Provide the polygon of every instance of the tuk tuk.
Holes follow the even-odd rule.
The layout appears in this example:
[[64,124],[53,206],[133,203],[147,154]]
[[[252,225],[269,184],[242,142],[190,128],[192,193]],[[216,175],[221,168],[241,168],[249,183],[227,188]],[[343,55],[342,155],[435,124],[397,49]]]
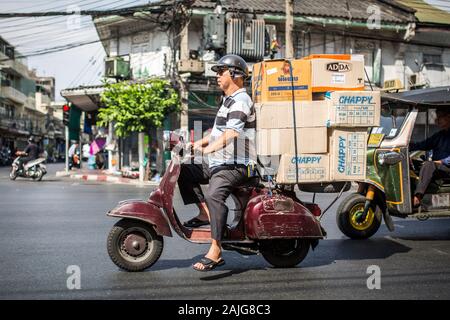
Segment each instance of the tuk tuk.
[[383,93],[381,99],[381,126],[370,128],[368,143],[367,166],[366,180],[358,182],[358,190],[348,196],[341,202],[336,215],[337,224],[340,230],[347,236],[353,239],[366,239],[375,234],[379,228],[383,218],[390,232],[395,230],[391,216],[403,218],[411,217],[423,220],[433,217],[450,217],[450,179],[436,179],[431,182],[424,195],[420,207],[414,208],[412,199],[416,185],[419,179],[420,168],[424,161],[431,159],[431,153],[422,151],[409,152],[409,143],[423,141],[439,130],[436,124],[436,111],[440,108],[450,108],[450,86],[436,88],[426,89],[395,93]]

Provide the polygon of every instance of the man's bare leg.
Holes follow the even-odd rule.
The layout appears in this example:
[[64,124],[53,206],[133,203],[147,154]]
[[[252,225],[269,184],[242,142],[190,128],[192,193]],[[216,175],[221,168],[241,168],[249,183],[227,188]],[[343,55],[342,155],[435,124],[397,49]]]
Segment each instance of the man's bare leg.
[[[221,245],[220,241],[213,239],[212,240],[211,245],[209,250],[205,257],[212,260],[216,262],[221,258]],[[205,269],[204,265],[200,262],[199,262],[194,265],[194,268],[201,270]]]
[[199,214],[195,217],[198,219],[204,221],[210,221],[210,218],[209,211],[205,202],[200,202],[202,203],[198,203],[197,205],[199,209]]

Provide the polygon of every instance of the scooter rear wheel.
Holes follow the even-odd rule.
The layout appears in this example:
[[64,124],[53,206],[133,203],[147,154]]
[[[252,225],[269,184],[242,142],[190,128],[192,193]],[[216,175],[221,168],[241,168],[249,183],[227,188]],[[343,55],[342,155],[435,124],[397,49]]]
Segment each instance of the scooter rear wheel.
[[44,173],[42,170],[43,169],[38,168],[36,171],[36,175],[34,177],[33,175],[33,180],[37,181],[41,181],[43,177]]
[[263,242],[261,248],[261,252],[266,261],[272,265],[277,268],[285,268],[294,267],[303,261],[307,254],[311,245],[310,240],[300,239],[277,239],[275,240],[267,240]]
[[159,258],[163,249],[163,238],[156,233],[152,226],[144,222],[128,219],[122,219],[115,224],[109,234],[107,242],[107,247],[108,253],[112,261],[120,268],[132,272],[142,271],[153,265]]

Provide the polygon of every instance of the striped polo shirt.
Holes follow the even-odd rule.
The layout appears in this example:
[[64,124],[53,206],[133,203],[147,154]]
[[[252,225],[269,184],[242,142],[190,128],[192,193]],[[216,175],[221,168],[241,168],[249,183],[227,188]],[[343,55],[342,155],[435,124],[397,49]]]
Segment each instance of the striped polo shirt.
[[256,123],[255,111],[252,100],[246,92],[245,88],[241,88],[231,95],[224,98],[215,119],[215,123],[210,135],[209,142],[210,145],[221,136],[225,130],[232,129],[239,133],[239,136],[236,138],[224,148],[209,155],[208,159],[210,168],[226,164],[240,164],[247,165],[251,162],[256,164],[256,150],[255,145]]

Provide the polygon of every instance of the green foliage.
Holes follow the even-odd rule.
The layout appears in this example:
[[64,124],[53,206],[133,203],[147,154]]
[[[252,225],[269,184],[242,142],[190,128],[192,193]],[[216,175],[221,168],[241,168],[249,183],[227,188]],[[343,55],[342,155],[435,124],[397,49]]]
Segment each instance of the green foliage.
[[180,109],[180,101],[179,96],[175,90],[171,87],[169,81],[156,78],[152,78],[143,83],[131,83],[127,82],[109,83],[105,83],[105,89],[101,97],[101,101],[107,107],[99,109],[99,125],[106,126],[109,122],[113,122],[116,134],[121,137],[127,136],[133,132],[145,132],[151,127],[161,127],[165,118],[169,113],[179,111]]

